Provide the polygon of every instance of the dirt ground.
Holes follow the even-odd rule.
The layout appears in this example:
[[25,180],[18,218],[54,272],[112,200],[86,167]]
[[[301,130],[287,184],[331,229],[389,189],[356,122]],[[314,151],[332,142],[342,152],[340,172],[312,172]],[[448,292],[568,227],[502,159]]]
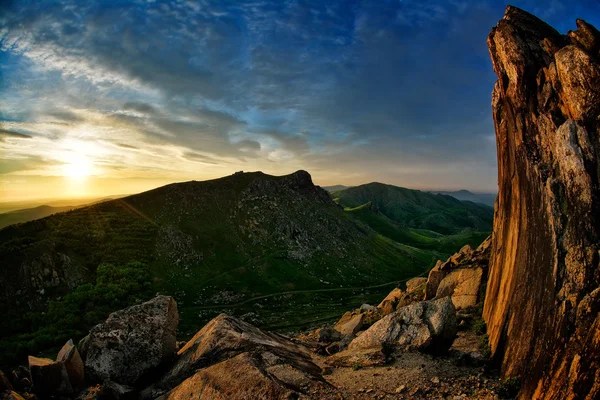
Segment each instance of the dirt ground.
[[[474,399],[498,399],[497,391],[501,382],[497,372],[465,361],[461,355],[477,350],[478,337],[470,332],[460,332],[448,355],[437,357],[417,352],[399,352],[393,355],[393,360],[385,366],[369,367],[357,369],[350,367],[330,367],[325,378],[332,386],[331,390],[325,390],[319,393],[312,393],[310,398],[365,399],[437,399],[451,400]],[[315,355],[315,362],[326,368],[325,357]]]

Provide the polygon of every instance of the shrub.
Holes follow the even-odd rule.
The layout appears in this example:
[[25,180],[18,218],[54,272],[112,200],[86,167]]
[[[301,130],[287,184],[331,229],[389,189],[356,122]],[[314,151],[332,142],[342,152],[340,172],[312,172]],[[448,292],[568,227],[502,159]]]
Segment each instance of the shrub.
[[484,358],[489,359],[491,356],[491,348],[489,344],[489,335],[485,334],[481,336],[478,347],[481,353]]
[[501,384],[499,388],[498,393],[501,398],[515,398],[520,390],[521,385],[521,381],[519,377],[509,377],[503,382]]

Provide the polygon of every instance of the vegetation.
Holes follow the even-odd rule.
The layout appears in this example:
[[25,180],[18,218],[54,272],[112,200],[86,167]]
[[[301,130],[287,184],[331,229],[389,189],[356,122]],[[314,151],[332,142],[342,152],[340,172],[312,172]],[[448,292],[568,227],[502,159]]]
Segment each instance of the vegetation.
[[[103,320],[109,312],[160,293],[174,296],[180,306],[180,335],[190,337],[210,319],[222,312],[239,316],[261,327],[281,331],[305,329],[335,319],[350,306],[377,302],[402,280],[425,274],[437,259],[444,259],[468,242],[475,247],[488,235],[468,227],[449,235],[432,230],[405,225],[371,206],[345,210],[335,205],[328,193],[312,185],[309,174],[300,172],[286,177],[274,177],[259,173],[245,173],[211,181],[174,184],[122,199],[105,202],[21,224],[13,225],[0,230],[0,284],[0,308],[8,310],[0,325],[0,351],[4,360],[24,361],[27,354],[60,344],[70,338],[79,340],[92,325]],[[427,204],[421,204],[420,218],[425,216]]]
[[50,302],[46,313],[28,313],[21,316],[13,315],[9,322],[13,329],[20,326],[22,332],[26,326],[30,333],[23,333],[1,338],[0,343],[0,367],[13,365],[28,355],[59,346],[71,338],[80,338],[86,335],[88,330],[97,323],[107,317],[110,312],[144,301],[151,297],[151,286],[147,266],[139,262],[132,262],[122,266],[116,266],[112,264],[103,264],[98,267],[95,284],[84,284],[79,287],[59,300]]
[[511,399],[512,398],[516,398],[521,387],[521,379],[518,377],[509,377],[503,382],[501,384],[499,388],[498,393],[501,398]]

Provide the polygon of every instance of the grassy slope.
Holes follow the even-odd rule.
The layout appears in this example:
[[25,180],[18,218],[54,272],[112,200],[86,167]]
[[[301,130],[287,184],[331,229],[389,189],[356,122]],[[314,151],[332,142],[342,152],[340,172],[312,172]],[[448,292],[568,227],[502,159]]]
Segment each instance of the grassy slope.
[[468,228],[477,231],[490,231],[493,220],[493,209],[484,205],[460,201],[450,196],[439,195],[378,183],[371,183],[332,193],[337,202],[345,208],[355,208],[370,202],[376,209],[395,222],[406,228],[412,228],[430,230],[444,235],[457,234]]

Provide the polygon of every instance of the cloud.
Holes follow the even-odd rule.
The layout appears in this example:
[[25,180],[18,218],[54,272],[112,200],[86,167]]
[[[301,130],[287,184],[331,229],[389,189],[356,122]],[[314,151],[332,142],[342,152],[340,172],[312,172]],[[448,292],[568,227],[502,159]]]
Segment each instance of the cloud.
[[[496,181],[496,159],[489,97],[495,77],[489,62],[485,38],[504,11],[505,1],[489,0],[474,3],[458,0],[368,2],[356,0],[344,1],[193,1],[118,2],[47,0],[40,4],[16,1],[4,5],[0,18],[0,118],[6,131],[33,137],[29,140],[14,140],[15,135],[0,134],[2,150],[19,160],[31,155],[51,160],[67,157],[74,143],[86,149],[98,164],[98,170],[120,177],[151,172],[165,178],[193,177],[202,161],[202,173],[211,178],[238,169],[264,169],[276,173],[303,168],[340,183],[354,184],[375,179],[403,185],[453,186],[485,190],[493,189]],[[571,27],[575,17],[584,15],[592,23],[600,23],[600,5],[584,1],[568,3],[553,0],[549,6],[536,0],[516,0],[516,5],[541,13],[558,27]],[[44,167],[32,161],[31,169],[39,171]],[[18,168],[29,169],[26,162]]]
[[13,131],[0,128],[0,140],[2,140],[7,137],[9,138],[26,139],[31,139],[31,136],[21,133]]

